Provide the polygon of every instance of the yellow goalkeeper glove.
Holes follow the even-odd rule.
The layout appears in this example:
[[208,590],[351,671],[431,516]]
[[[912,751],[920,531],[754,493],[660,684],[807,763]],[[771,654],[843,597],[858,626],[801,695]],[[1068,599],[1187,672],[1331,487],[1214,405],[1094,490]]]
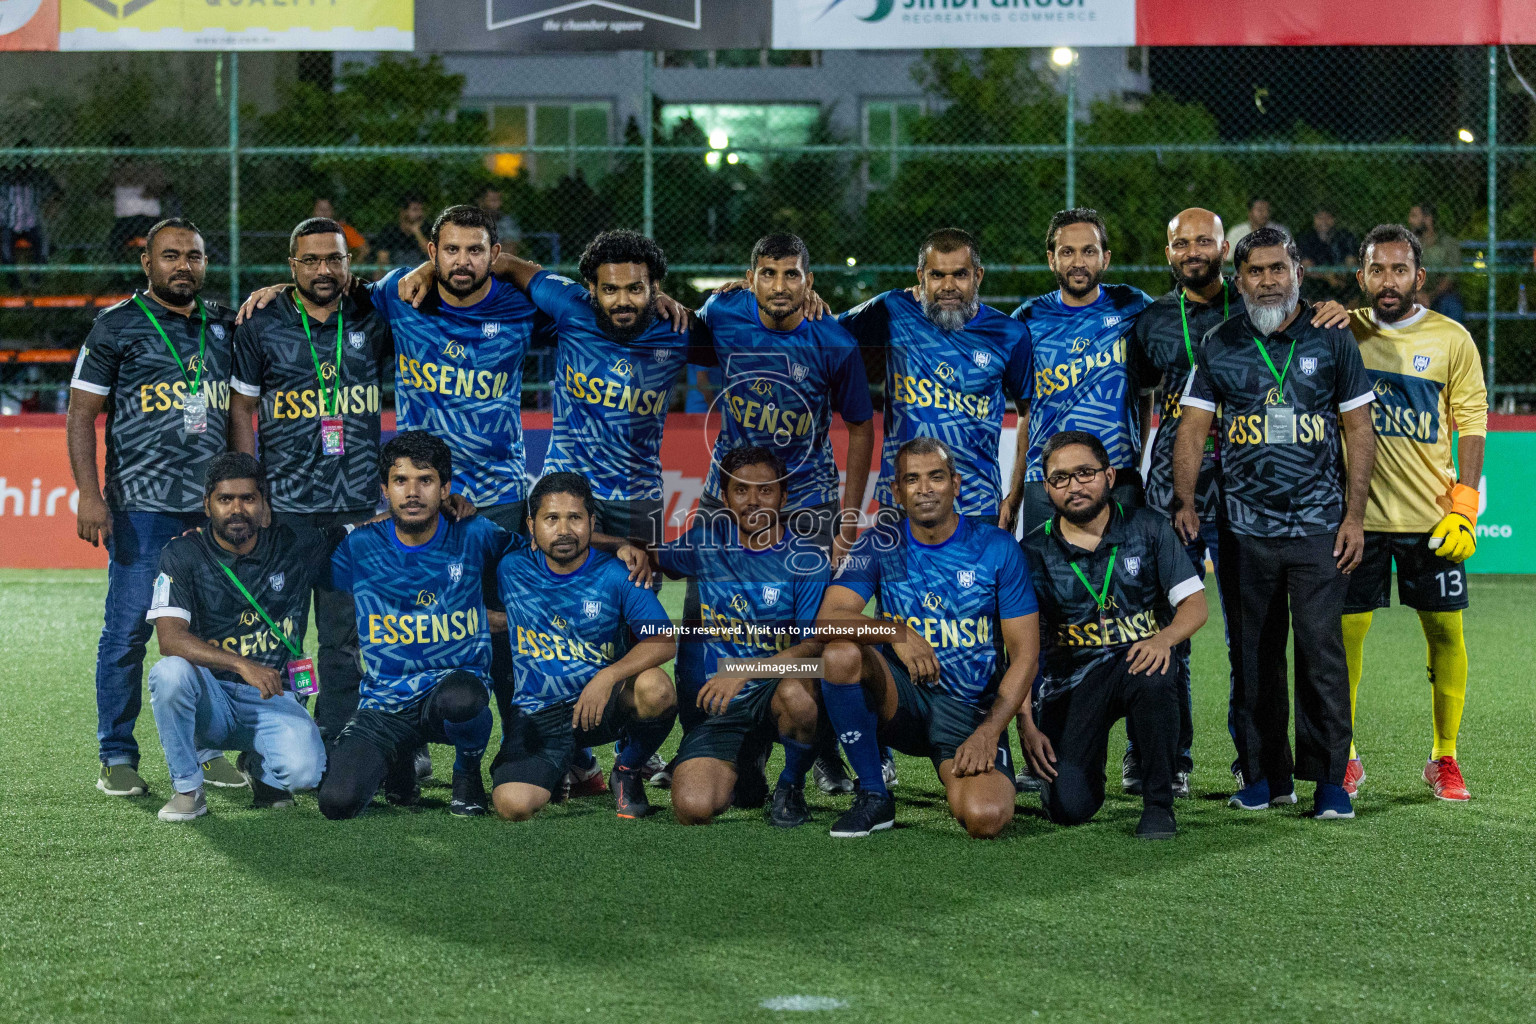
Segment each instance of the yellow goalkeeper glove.
[[1476,549],[1475,524],[1479,501],[1478,491],[1459,482],[1453,487],[1450,499],[1451,511],[1444,516],[1431,532],[1428,546],[1442,557],[1454,563],[1461,563],[1474,554]]

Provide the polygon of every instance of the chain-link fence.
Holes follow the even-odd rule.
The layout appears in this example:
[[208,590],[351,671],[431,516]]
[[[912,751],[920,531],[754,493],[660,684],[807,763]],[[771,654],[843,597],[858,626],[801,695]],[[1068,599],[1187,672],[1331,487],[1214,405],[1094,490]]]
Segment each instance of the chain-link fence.
[[650,232],[663,245],[674,268],[668,290],[692,300],[710,279],[739,276],[752,241],[769,230],[793,230],[809,242],[821,291],[838,310],[911,277],[917,240],[932,227],[957,224],[978,234],[989,269],[985,296],[1001,308],[1056,286],[1043,260],[1047,218],[1064,205],[1094,205],[1109,222],[1116,278],[1157,293],[1170,286],[1162,250],[1166,220],[1185,206],[1208,206],[1236,226],[1255,197],[1296,234],[1312,266],[1309,292],[1354,302],[1353,241],[1380,221],[1411,222],[1426,242],[1429,303],[1465,322],[1479,342],[1500,410],[1525,410],[1536,398],[1536,313],[1526,312],[1536,231],[1536,48],[1438,48],[1163,49],[1132,51],[1149,90],[1094,100],[1083,93],[1076,68],[1033,50],[913,53],[922,100],[866,108],[859,133],[840,131],[829,109],[798,110],[796,122],[775,121],[770,97],[757,139],[723,141],[647,86],[625,125],[589,118],[573,103],[546,126],[541,112],[520,126],[463,101],[464,82],[435,57],[389,58],[286,84],[271,104],[242,104],[237,55],[171,54],[105,58],[72,90],[45,90],[0,112],[0,387],[10,408],[55,409],[68,368],[30,354],[53,349],[65,361],[100,304],[140,280],[135,243],[159,216],[187,215],[201,226],[210,252],[209,293],[225,298],[286,275],[286,238],[294,222],[321,211],[351,226],[355,273],[420,259],[419,234],[439,208],[455,202],[500,203],[504,234],[532,259],[569,268],[593,233],[620,225]]

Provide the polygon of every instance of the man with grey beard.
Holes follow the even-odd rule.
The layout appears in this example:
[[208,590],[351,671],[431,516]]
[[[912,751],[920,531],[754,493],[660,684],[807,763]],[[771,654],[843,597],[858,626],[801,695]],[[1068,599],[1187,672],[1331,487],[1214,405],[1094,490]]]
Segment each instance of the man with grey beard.
[[953,452],[963,487],[956,504],[960,514],[996,525],[1002,493],[998,449],[1006,393],[1021,411],[1027,401],[1030,370],[1029,327],[980,302],[980,286],[985,274],[976,240],[962,229],[946,228],[929,233],[918,250],[916,288],[882,293],[837,318],[863,347],[883,350],[886,364],[886,400],[882,462],[876,488],[882,518],[896,519],[902,514],[892,494],[895,452],[907,441],[920,435],[942,439]]
[[[1293,239],[1278,228],[1260,228],[1238,242],[1233,263],[1246,310],[1207,333],[1181,400],[1183,411],[1174,453],[1174,526],[1187,543],[1201,532],[1195,494],[1207,431],[1217,416],[1221,464],[1220,583],[1228,613],[1233,680],[1232,725],[1243,787],[1230,799],[1231,806],[1254,811],[1296,802],[1293,777],[1316,782],[1314,818],[1352,818],[1355,812],[1343,786],[1351,739],[1347,673],[1341,618],[1349,577],[1364,552],[1364,517],[1376,447],[1369,407],[1375,396],[1356,343],[1347,329],[1313,326],[1311,307],[1298,299],[1303,268]],[[1295,758],[1289,746],[1286,652],[1288,624],[1295,633]]]

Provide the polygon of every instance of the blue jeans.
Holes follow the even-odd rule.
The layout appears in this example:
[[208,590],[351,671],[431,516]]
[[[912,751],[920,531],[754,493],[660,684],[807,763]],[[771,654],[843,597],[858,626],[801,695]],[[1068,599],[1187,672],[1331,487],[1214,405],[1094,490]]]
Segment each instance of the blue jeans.
[[148,672],[152,709],[174,788],[178,792],[193,792],[204,784],[199,747],[253,751],[260,756],[260,779],[267,785],[290,792],[317,788],[325,768],[326,754],[317,724],[289,691],[266,700],[254,686],[220,680],[208,670],[175,656],[162,659]]
[[[146,619],[162,548],[173,538],[204,521],[203,513],[111,512],[112,533],[107,542],[109,561],[104,626],[99,642],[96,674],[99,756],[103,765],[138,764],[140,752],[132,731],[142,708],[142,673],[146,646],[153,628]],[[208,751],[205,762],[220,752]]]

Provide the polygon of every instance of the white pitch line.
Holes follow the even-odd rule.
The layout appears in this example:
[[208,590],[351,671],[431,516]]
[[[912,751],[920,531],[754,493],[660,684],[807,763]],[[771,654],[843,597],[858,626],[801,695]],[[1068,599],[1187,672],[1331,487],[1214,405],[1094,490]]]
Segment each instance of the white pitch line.
[[805,995],[788,995],[768,998],[761,1001],[760,1007],[766,1010],[799,1012],[812,1011],[826,1011],[847,1008],[848,1002],[833,997]]

